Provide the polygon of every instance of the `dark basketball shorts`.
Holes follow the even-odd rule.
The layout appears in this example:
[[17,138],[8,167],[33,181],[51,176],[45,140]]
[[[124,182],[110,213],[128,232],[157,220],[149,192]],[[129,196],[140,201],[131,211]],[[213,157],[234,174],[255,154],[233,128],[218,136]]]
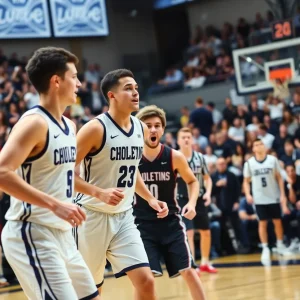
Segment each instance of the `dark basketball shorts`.
[[[196,209],[196,213],[197,213],[194,219],[190,220],[184,217],[182,217],[187,230],[209,230],[209,224],[208,209],[204,204],[205,202],[202,197],[199,197],[197,202]],[[181,209],[187,204],[188,200],[188,198],[184,197],[179,197],[179,204],[181,208]]]
[[257,215],[259,219],[259,220],[264,221],[262,220],[280,219],[282,214],[281,213],[281,207],[279,203],[274,203],[276,204],[269,204],[263,205],[259,204],[255,205]]
[[161,265],[162,260],[164,261],[167,270],[170,277],[173,278],[180,275],[180,271],[192,268],[194,266],[192,257],[188,243],[183,221],[180,215],[170,215],[163,219],[152,220],[154,221],[136,219],[135,222],[140,232],[148,258],[151,270],[154,276],[162,276],[163,272]]

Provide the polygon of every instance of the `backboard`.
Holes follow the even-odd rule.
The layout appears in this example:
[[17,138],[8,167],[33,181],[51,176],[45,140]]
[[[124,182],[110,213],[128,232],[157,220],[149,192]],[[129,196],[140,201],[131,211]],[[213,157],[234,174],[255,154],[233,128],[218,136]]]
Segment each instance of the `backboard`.
[[268,92],[273,90],[271,79],[277,76],[277,74],[287,74],[284,76],[291,77],[289,87],[297,86],[300,85],[300,38],[295,38],[293,39],[285,40],[257,46],[234,50],[233,53],[233,59],[236,77],[236,83],[237,93],[241,95],[262,92]]

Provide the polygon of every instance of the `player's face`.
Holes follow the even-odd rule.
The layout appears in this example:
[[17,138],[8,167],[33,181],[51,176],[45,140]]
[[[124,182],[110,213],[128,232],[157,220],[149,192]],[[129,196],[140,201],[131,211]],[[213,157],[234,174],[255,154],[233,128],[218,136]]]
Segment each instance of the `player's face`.
[[111,102],[114,101],[114,105],[121,111],[126,113],[130,113],[138,110],[139,108],[139,97],[138,86],[135,80],[131,77],[124,77],[119,79],[119,84],[115,90],[111,93],[112,97]]
[[180,149],[192,148],[193,140],[192,134],[188,132],[181,132],[178,134],[177,143],[179,145]]
[[74,64],[75,63],[67,63],[68,69],[65,73],[64,78],[65,79],[60,80],[59,83],[59,88],[58,86],[60,98],[64,101],[64,104],[69,105],[76,103],[77,99],[77,94],[78,90],[81,85],[81,84],[77,77],[77,70]]
[[153,117],[145,120],[144,121],[147,126],[149,130],[149,136],[146,138],[145,143],[149,148],[155,149],[159,145],[160,141],[161,138],[164,133],[164,129],[162,125],[162,123],[159,117]]
[[262,141],[256,141],[258,142],[254,142],[253,145],[253,152],[256,154],[262,154],[266,153],[266,149],[265,146]]

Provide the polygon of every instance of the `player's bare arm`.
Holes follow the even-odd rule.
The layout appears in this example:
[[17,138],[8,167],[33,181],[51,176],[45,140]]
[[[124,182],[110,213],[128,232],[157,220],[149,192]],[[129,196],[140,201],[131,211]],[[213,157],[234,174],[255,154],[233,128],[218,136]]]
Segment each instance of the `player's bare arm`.
[[254,203],[250,190],[250,186],[251,178],[249,177],[244,177],[243,186],[244,186],[244,190],[247,202],[250,204],[253,204]]
[[59,217],[69,222],[72,226],[79,225],[85,220],[85,214],[80,208],[73,204],[69,203],[64,203],[38,190],[31,186],[14,172],[28,158],[34,156],[42,151],[46,144],[46,139],[48,130],[48,126],[46,122],[41,116],[35,115],[31,115],[22,119],[17,123],[12,131],[8,140],[0,154],[0,189],[16,198],[31,204],[45,208],[50,210]]
[[174,170],[177,170],[184,181],[186,182],[188,191],[189,198],[189,202],[183,207],[182,211],[182,215],[188,219],[190,219],[190,220],[194,218],[196,214],[195,208],[196,206],[200,188],[199,183],[188,164],[188,163],[185,157],[181,152],[174,150],[172,150],[173,162],[173,166]]
[[278,172],[276,172],[275,175],[276,180],[277,180],[280,191],[280,200],[282,208],[284,214],[290,214],[290,212],[287,206],[287,199],[285,194],[284,183],[280,173]]
[[108,189],[102,189],[87,182],[80,177],[80,164],[83,159],[90,153],[96,152],[100,147],[102,143],[104,136],[104,129],[102,125],[98,120],[94,119],[86,124],[78,131],[77,136],[77,153],[75,175],[75,190],[80,193],[92,196],[110,205],[114,206],[118,205],[120,201],[124,198],[124,194],[122,189],[112,187]]
[[206,189],[206,191],[204,195],[203,196],[203,200],[205,200],[205,206],[209,206],[211,202],[212,183],[212,180],[210,176],[211,175],[205,174],[204,173],[203,177]]

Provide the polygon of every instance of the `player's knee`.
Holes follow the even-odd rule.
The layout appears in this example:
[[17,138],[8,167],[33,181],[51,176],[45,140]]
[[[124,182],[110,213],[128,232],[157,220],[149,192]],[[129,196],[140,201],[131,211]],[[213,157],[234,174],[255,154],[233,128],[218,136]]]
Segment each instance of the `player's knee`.
[[265,221],[259,221],[259,227],[262,228],[267,228],[267,221],[263,220]]
[[192,230],[188,230],[186,233],[188,238],[193,238],[194,236],[194,231]]
[[206,238],[212,237],[211,236],[211,231],[209,230],[200,230],[200,233],[201,237]]
[[180,272],[181,276],[186,280],[192,280],[190,279],[194,278],[195,274],[195,270],[192,268],[188,269],[185,270],[181,271]]
[[149,274],[145,274],[142,276],[140,278],[139,286],[137,287],[138,289],[143,291],[143,293],[148,293],[153,294],[154,292],[155,281],[154,277],[150,272]]

